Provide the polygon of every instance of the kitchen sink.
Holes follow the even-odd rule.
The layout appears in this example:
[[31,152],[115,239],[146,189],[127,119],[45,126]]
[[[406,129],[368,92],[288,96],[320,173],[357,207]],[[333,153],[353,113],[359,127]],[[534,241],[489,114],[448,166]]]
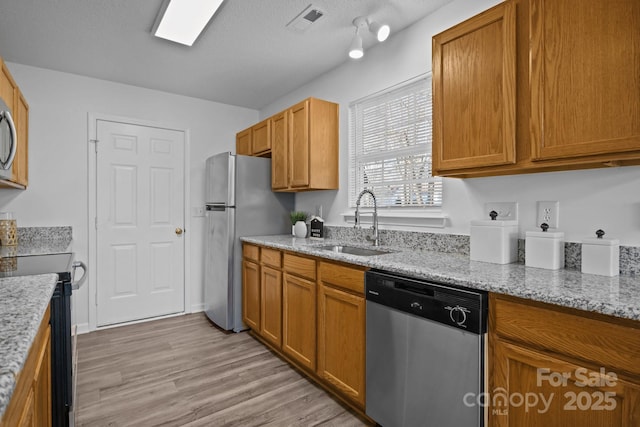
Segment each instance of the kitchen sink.
[[359,247],[340,245],[328,245],[326,246],[321,246],[320,249],[334,252],[348,254],[352,255],[367,256],[372,256],[385,254],[392,253],[389,251],[377,249],[372,249]]

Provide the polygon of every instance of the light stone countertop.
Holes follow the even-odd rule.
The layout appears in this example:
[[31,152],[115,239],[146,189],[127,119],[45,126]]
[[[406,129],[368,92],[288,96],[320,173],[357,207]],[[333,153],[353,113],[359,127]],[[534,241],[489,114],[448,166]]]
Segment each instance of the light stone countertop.
[[321,241],[297,238],[287,235],[242,237],[241,241],[265,246],[368,267],[422,279],[504,294],[523,298],[633,320],[640,320],[640,277],[626,276],[609,277],[585,274],[575,270],[550,270],[528,267],[522,264],[512,264],[502,265],[473,261],[466,255],[416,250],[409,250],[395,247],[381,246],[380,249],[395,251],[388,254],[369,256],[357,256],[322,250],[320,246],[339,244],[371,248],[371,246],[344,241],[330,240]]
[[16,377],[23,367],[34,339],[53,294],[58,278],[57,274],[45,274],[39,275],[4,278],[0,279],[0,419],[3,416],[16,384]]

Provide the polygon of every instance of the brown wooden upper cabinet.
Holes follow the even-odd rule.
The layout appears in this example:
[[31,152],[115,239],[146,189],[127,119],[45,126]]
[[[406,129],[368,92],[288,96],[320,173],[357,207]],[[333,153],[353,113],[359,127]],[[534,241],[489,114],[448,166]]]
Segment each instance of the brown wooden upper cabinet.
[[636,0],[592,0],[587,8],[582,0],[509,0],[435,36],[433,40],[434,175],[469,177],[640,164],[640,14],[640,3]]
[[[272,138],[273,148],[272,163],[272,187],[274,191],[298,191],[338,189],[339,139],[339,108],[338,104],[314,98],[308,98],[283,112],[286,117],[284,121],[284,126],[278,130],[280,134]],[[281,180],[286,170],[286,180]],[[276,147],[277,143],[285,146]]]
[[314,190],[338,189],[339,139],[339,108],[338,104],[314,98],[309,98],[237,134],[236,139],[236,152],[240,154],[272,157],[272,190],[277,191],[292,192]]
[[252,155],[252,145],[251,141],[252,133],[252,128],[248,128],[236,134],[236,153],[239,155]]
[[271,121],[270,119],[266,119],[255,125],[236,134],[236,154],[245,155],[266,157],[270,157],[271,149],[271,138],[270,131]]
[[252,155],[260,156],[261,155],[271,151],[271,141],[270,128],[271,120],[267,119],[257,124],[252,127]]
[[0,180],[0,187],[25,189],[28,184],[28,144],[29,122],[29,107],[27,102],[3,60],[0,57],[0,96],[10,109],[15,124],[17,135],[18,145],[12,168],[12,176],[10,180]]
[[516,37],[515,28],[516,22],[515,3],[503,3],[449,30],[434,37],[433,42],[434,132],[433,137],[433,156],[434,168],[438,171],[481,166],[510,164],[515,162],[515,149]]

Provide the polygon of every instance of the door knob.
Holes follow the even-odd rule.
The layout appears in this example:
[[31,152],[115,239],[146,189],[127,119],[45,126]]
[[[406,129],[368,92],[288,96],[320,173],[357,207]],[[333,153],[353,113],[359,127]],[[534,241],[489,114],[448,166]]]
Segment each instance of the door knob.
[[181,235],[183,233],[183,229],[181,228],[176,228],[175,231],[176,235]]

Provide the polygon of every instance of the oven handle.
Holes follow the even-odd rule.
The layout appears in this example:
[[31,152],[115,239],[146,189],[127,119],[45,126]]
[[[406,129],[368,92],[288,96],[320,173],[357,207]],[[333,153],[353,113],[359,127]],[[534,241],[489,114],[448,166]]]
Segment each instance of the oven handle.
[[73,268],[72,276],[75,280],[75,273],[77,268],[79,267],[83,270],[83,274],[82,276],[78,281],[74,280],[72,284],[72,290],[74,291],[79,289],[86,280],[87,276],[87,266],[81,261],[74,261],[72,264],[72,270]]

